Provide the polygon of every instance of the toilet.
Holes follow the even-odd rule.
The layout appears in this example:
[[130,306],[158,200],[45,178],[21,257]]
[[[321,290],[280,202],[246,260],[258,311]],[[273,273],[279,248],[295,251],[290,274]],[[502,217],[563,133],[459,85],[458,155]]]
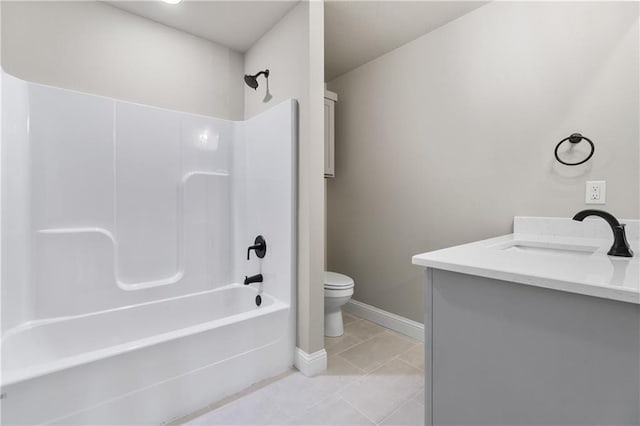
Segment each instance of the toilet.
[[342,312],[342,306],[346,304],[351,298],[354,292],[354,283],[353,279],[343,274],[333,272],[325,271],[324,287],[325,331],[325,336],[330,337],[337,337],[343,335],[344,331]]

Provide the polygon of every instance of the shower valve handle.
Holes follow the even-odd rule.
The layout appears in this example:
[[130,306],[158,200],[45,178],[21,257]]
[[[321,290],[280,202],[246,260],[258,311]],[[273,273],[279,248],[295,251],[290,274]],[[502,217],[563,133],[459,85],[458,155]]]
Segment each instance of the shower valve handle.
[[248,247],[247,252],[247,260],[251,259],[250,258],[250,254],[251,250],[254,250],[257,257],[263,259],[266,254],[267,247],[265,239],[260,235],[254,239],[254,245]]

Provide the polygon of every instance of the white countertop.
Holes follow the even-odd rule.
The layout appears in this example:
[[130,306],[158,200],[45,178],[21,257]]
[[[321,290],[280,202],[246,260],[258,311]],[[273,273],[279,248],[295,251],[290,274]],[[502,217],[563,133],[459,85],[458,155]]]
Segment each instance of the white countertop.
[[590,218],[581,223],[565,218],[547,218],[515,217],[514,222],[514,233],[498,237],[412,256],[412,263],[416,265],[502,280],[517,283],[626,302],[640,304],[640,220],[619,220],[627,225],[627,238],[634,253],[632,258],[608,256],[607,252],[613,241],[613,234],[607,223],[599,218]]

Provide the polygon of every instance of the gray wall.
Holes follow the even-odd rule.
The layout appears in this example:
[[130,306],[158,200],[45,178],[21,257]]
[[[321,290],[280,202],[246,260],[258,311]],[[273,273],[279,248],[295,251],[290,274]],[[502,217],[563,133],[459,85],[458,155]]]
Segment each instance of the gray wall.
[[[328,87],[340,95],[336,110],[336,178],[328,181],[328,268],[355,278],[355,299],[415,320],[423,321],[422,269],[411,265],[410,256],[419,253],[511,232],[513,215],[569,216],[584,208],[585,180],[604,178],[607,182],[607,204],[602,207],[620,217],[639,218],[638,3],[492,2],[379,58],[331,81]],[[554,161],[553,150],[559,140],[576,130],[595,140],[596,156],[583,167],[565,167]]]
[[322,2],[301,2],[245,53],[245,73],[253,74],[266,68],[270,69],[269,90],[271,98],[265,99],[266,83],[261,75],[257,91],[245,87],[245,117],[248,118],[288,98],[296,98],[299,104],[298,184],[298,222],[297,303],[298,325],[297,346],[309,354],[323,349],[324,303],[323,277],[324,263],[324,214],[323,149],[324,145],[323,122],[324,73],[323,60],[324,11]]
[[93,1],[65,2],[3,2],[1,4],[2,66],[5,71],[19,78],[39,83],[91,93],[149,105],[231,119],[243,119],[243,55],[228,48],[131,14],[102,3]]

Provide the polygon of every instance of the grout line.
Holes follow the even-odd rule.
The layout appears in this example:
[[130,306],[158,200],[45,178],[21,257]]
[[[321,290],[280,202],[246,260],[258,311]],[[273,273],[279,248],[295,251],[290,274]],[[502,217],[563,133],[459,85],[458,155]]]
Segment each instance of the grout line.
[[[413,400],[423,390],[422,388],[413,393],[379,422],[376,422],[344,398],[341,394],[343,390],[360,382],[393,360],[397,360],[416,370],[420,369],[399,358],[422,343],[418,341],[397,333],[385,327],[354,315],[350,314],[355,320],[350,323],[366,321],[370,322],[383,330],[344,349],[338,353],[330,355],[333,357],[338,357],[356,370],[356,374],[353,374],[354,378],[304,409],[299,416],[291,416],[278,405],[278,410],[292,421],[302,420],[303,414],[333,397],[344,402],[362,416],[373,424],[378,425],[387,419],[407,403]],[[344,352],[384,334],[384,333],[405,339],[414,343],[406,350],[375,367],[370,371],[364,370],[343,356]],[[175,424],[179,421],[192,421],[199,417],[206,415],[224,407],[231,406],[244,398],[265,387],[274,384],[279,385],[283,379],[292,374],[291,370],[277,376],[257,383],[244,390],[215,403],[210,404],[195,412],[175,420],[169,424]],[[268,395],[264,395],[267,399],[275,404],[274,400]],[[361,339],[360,337],[350,334],[354,338]],[[294,371],[293,374],[302,374]]]
[[[339,355],[348,350],[360,344],[365,342],[367,340],[361,340],[359,339],[361,338],[356,338],[360,340],[361,341],[359,341],[344,349],[337,353],[333,354],[335,356]],[[353,336],[351,337],[356,337],[354,336]]]
[[168,426],[179,425],[185,424],[205,415],[207,415],[225,407],[229,407],[246,397],[272,384],[276,383],[292,374],[296,374],[293,369],[290,369],[273,377],[265,379],[251,385],[247,388],[233,394],[227,396],[218,401],[214,402],[183,416],[181,416],[168,422]]
[[397,337],[405,340],[417,345],[423,344],[424,343],[411,337],[400,333],[394,330],[389,329],[385,327],[381,326],[381,327],[385,328],[386,332]]
[[417,346],[415,345],[411,346],[409,348],[402,352],[398,354],[394,357],[391,359],[395,359],[400,357],[401,356],[406,354],[412,350]]
[[[360,340],[337,353],[330,356],[334,357],[338,357],[356,370],[356,377],[338,388],[333,392],[318,400],[302,411],[305,412],[314,408],[333,397],[343,401],[365,418],[375,424],[379,424],[357,408],[352,404],[339,394],[348,387],[360,382],[391,361],[395,359],[414,369],[418,368],[399,358],[419,344],[419,342],[404,336],[398,336],[393,331],[372,322],[383,330],[373,335],[366,339]],[[365,343],[385,333],[411,341],[414,344],[406,350],[386,361],[370,371],[364,370],[346,358],[340,355],[354,347]],[[224,407],[233,406],[241,400],[268,385],[276,383],[288,376],[292,372],[285,372],[278,377],[266,380],[265,383],[258,383],[251,386],[250,388],[228,397],[216,403],[208,405],[190,415],[181,418],[184,419],[191,417],[188,421],[213,412]],[[414,399],[422,389],[414,393],[394,410],[381,420],[384,421],[409,401]],[[351,316],[355,319],[351,323],[367,321],[354,315]],[[295,417],[283,412],[286,416],[295,421],[303,415]],[[345,333],[356,339],[362,339],[354,334]],[[282,411],[280,407],[277,408]]]
[[349,363],[365,373],[365,375],[368,375],[368,372],[362,368],[357,366],[341,355],[342,354],[348,350],[349,350],[357,346],[365,343],[371,340],[378,335],[374,335],[365,340],[363,340],[360,342],[355,344],[347,349],[336,354],[333,356],[338,356]]
[[[384,333],[387,329],[381,326],[377,326],[385,329],[379,333],[373,335],[368,338],[364,339],[363,339],[359,342],[358,342],[338,353],[334,354],[335,355],[339,355],[348,350],[358,345],[362,344],[371,340],[375,337],[376,337]],[[358,339],[362,339],[350,333],[345,332],[345,334],[347,334]],[[366,321],[368,320],[361,319],[358,321]]]
[[361,382],[367,373],[347,360],[343,358],[342,359],[346,362],[351,365],[358,370],[357,378],[355,378],[349,381],[336,389],[333,393],[336,397],[341,398],[341,392],[355,384]]
[[378,425],[378,423],[372,419],[356,407],[347,400],[340,396],[338,396],[339,399],[343,401],[361,415],[375,425]]
[[387,415],[378,423],[376,424],[378,425],[382,424],[384,421],[388,419],[401,409],[401,408],[415,396],[415,394],[410,397],[410,398],[399,404],[400,405],[393,410]]
[[383,331],[371,337],[374,337],[385,332],[392,335],[416,344],[416,345],[424,343],[409,336],[403,334],[396,331],[374,322],[357,316],[350,313],[348,314],[357,319],[357,320],[353,322],[361,321],[365,321],[378,327],[383,329]]
[[[349,314],[360,321],[367,321],[383,329],[382,332],[375,334],[368,338],[347,348],[340,352],[331,356],[338,356],[360,370],[364,372],[363,378],[369,375],[390,361],[398,358],[422,343],[423,342],[418,341],[407,336],[402,335],[391,330],[385,327],[367,320],[358,317],[352,314]],[[386,333],[392,336],[404,339],[413,343],[407,350],[398,354],[369,371],[357,366],[341,355],[348,350],[365,343],[383,334]],[[421,371],[421,369],[410,364],[405,361],[402,361],[411,367]]]
[[[383,417],[381,421],[377,423],[377,426],[381,424],[392,416],[402,408],[408,403],[413,401],[414,402],[418,403],[415,399],[418,394],[423,391],[424,388],[421,388],[412,393],[405,399],[394,409],[387,415]],[[414,367],[409,364],[405,362],[402,360],[397,360],[401,362],[402,362],[411,367]]]
[[407,403],[409,400],[415,400],[415,399],[418,395],[418,394],[424,390],[424,388],[422,388],[420,389],[410,396],[408,400],[407,399]]
[[424,406],[425,405],[423,400],[419,400],[417,397],[420,393],[424,391],[424,387],[423,387],[414,394],[411,396],[411,400],[419,404]]
[[381,422],[377,424],[379,425],[383,423],[383,422],[391,417],[408,403],[413,401],[419,404],[415,399],[416,397],[423,389],[420,389],[411,395],[395,409],[381,420]]
[[[302,417],[306,412],[316,407],[332,398],[342,399],[338,393],[352,384],[358,381],[365,372],[360,368],[355,365],[344,358],[340,357],[343,360],[358,370],[358,374],[359,378],[351,380],[348,382],[338,387],[332,392],[328,393],[325,397],[321,398],[303,410],[303,413],[297,416],[291,416],[287,414],[287,416],[291,418],[291,420],[296,421]],[[293,374],[301,374],[299,371]],[[282,412],[282,407],[278,406],[278,407]],[[340,356],[338,355],[332,355],[335,356]]]
[[420,371],[424,376],[424,372],[418,368],[410,364],[406,361],[398,358],[394,358],[391,360],[394,360],[403,363],[411,368]]
[[336,354],[335,357],[340,357],[340,359],[346,362],[350,365],[355,368],[363,374],[360,375],[366,375],[367,373],[365,370],[360,367],[359,367],[350,361],[339,354]]
[[[298,425],[299,424],[298,420],[302,418],[306,413],[319,405],[324,402],[328,400],[332,397],[335,396],[339,398],[336,394],[330,394],[323,398],[322,398],[303,410],[303,411],[300,415],[296,416],[291,416],[286,413],[283,414],[285,414],[289,417],[290,417],[292,421],[296,421]],[[282,408],[278,405],[276,404],[278,409],[282,411]]]

